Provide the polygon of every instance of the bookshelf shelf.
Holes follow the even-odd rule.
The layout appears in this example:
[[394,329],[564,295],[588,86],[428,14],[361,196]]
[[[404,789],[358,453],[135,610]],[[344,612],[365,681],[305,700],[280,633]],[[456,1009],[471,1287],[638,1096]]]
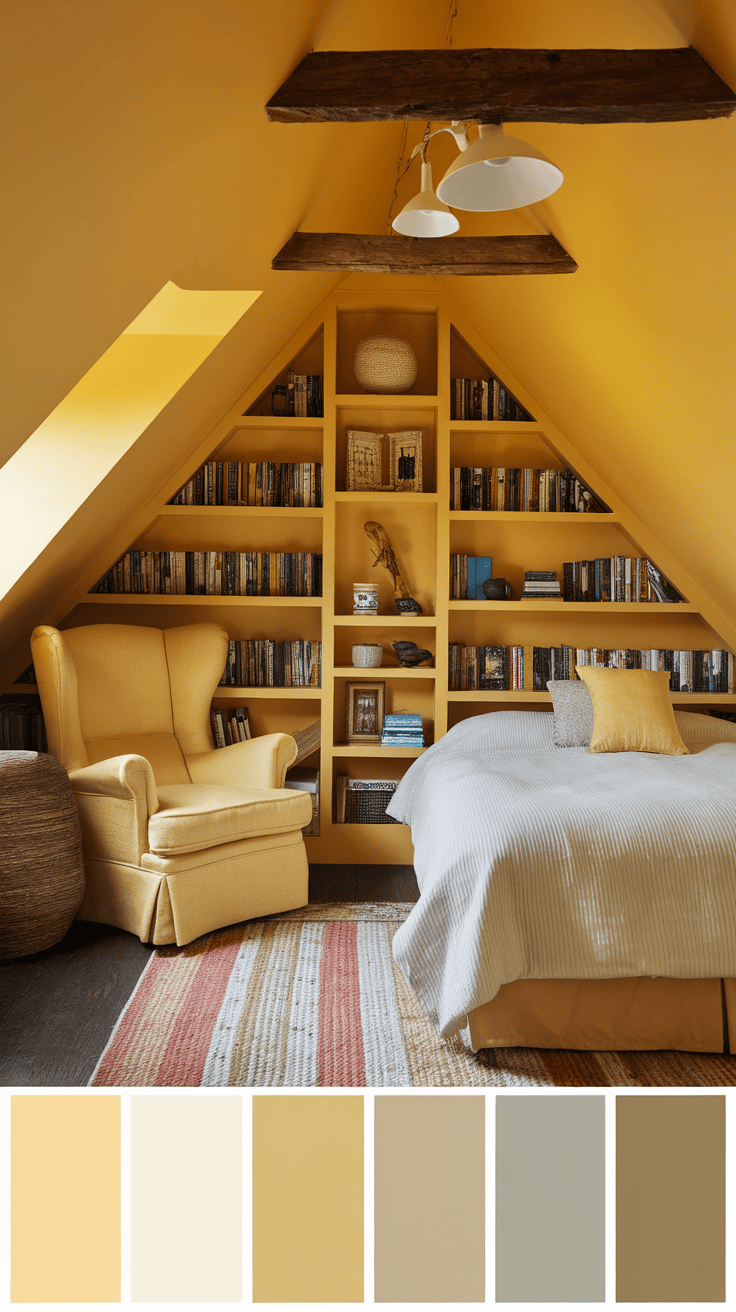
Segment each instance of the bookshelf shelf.
[[[337,823],[337,778],[399,781],[425,748],[342,745],[348,683],[385,683],[385,711],[420,713],[427,741],[435,741],[465,717],[505,709],[549,710],[552,700],[545,690],[449,690],[449,646],[524,646],[526,683],[531,686],[533,646],[711,649],[730,645],[718,636],[719,618],[695,586],[684,603],[573,602],[519,598],[525,570],[560,572],[565,560],[656,552],[645,529],[575,453],[566,437],[512,378],[494,351],[460,316],[441,290],[422,283],[422,291],[378,277],[361,288],[336,291],[246,391],[173,476],[164,494],[168,501],[207,461],[322,463],[324,507],[149,505],[148,526],[128,548],[149,551],[322,552],[324,597],[229,596],[91,593],[81,597],[66,623],[123,622],[168,626],[211,619],[225,626],[232,640],[322,641],[322,687],[220,686],[213,695],[216,708],[247,705],[253,734],[304,730],[321,721],[320,834],[305,841],[313,862],[405,863],[414,856],[406,825]],[[571,470],[608,510],[593,513],[450,509],[454,468],[467,466]],[[422,431],[423,492],[347,491],[349,431]],[[355,391],[354,360],[358,342],[376,333],[410,341],[419,366],[414,391],[399,395]],[[486,379],[492,374],[534,420],[451,420],[452,378]],[[509,579],[516,601],[449,600],[452,554],[493,558],[493,575]],[[270,412],[273,387],[288,372],[323,376],[324,417],[273,416]],[[398,614],[390,576],[376,564],[364,526],[370,519],[382,523],[409,591],[423,607],[420,615]],[[433,654],[432,667],[406,668],[396,665],[391,642],[410,639]],[[379,584],[379,614],[352,615],[353,583],[371,579]],[[680,709],[736,706],[736,694],[674,693],[672,701]],[[372,668],[351,666],[351,646],[359,641],[380,642],[387,664]],[[115,562],[100,562],[99,574]]]
[[360,678],[393,679],[405,679],[416,680],[426,679],[435,680],[437,673],[436,669],[429,667],[412,668],[402,667],[369,667],[335,666],[333,676],[355,680]]
[[383,747],[379,745],[372,745],[358,746],[342,744],[336,744],[332,750],[332,756],[342,758],[364,758],[395,759],[400,758],[415,759],[422,755],[428,748],[424,747]]
[[699,614],[698,607],[690,603],[628,602],[569,602],[559,599],[526,599],[497,601],[449,600],[448,605],[450,610],[481,612],[486,610],[535,612],[540,611],[564,612],[568,614],[579,613],[589,613],[650,615],[657,612],[669,615],[676,614]]
[[166,505],[158,512],[161,517],[170,515],[177,519],[185,517],[213,517],[221,516],[226,519],[241,517],[259,517],[272,516],[276,518],[300,519],[313,518],[321,519],[324,515],[324,508],[302,507],[234,506],[192,506]]
[[523,523],[525,527],[531,525],[547,528],[556,525],[572,528],[601,526],[621,523],[621,518],[612,512],[577,514],[565,512],[528,511],[450,510],[449,515],[450,521],[470,523],[474,522],[493,523]]
[[248,596],[170,594],[89,593],[84,599],[85,604],[95,604],[165,606],[209,606],[258,607],[295,608],[322,608],[323,597]]
[[436,627],[436,616],[423,614],[406,616],[396,614],[392,615],[380,614],[376,616],[364,615],[336,614],[334,618],[335,625],[341,626],[406,628],[407,632],[416,627]]
[[297,700],[308,699],[321,700],[322,692],[321,688],[312,686],[292,687],[247,685],[238,687],[228,686],[218,686],[213,696],[214,699],[241,702],[245,699],[256,698]]

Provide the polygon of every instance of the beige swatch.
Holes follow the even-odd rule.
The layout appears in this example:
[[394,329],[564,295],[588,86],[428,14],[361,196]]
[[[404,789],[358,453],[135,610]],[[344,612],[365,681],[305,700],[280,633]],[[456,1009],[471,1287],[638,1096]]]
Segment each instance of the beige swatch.
[[375,1161],[374,1176],[375,1302],[482,1302],[485,1298],[485,1098],[454,1094],[450,1096],[375,1096]]

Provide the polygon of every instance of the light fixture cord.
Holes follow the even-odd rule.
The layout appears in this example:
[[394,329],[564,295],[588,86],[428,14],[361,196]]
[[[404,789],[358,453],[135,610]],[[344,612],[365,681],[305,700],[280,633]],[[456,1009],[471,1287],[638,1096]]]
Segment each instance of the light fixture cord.
[[[427,121],[422,141],[413,150],[402,171],[402,165],[406,148],[409,123],[405,120],[400,145],[394,187],[388,214],[387,227],[389,234],[393,234],[392,226],[394,206],[398,198],[398,186],[410,168],[416,154],[419,153],[423,164],[427,162],[426,150],[431,133],[431,121]],[[458,12],[459,0],[450,0],[444,35],[444,49],[450,49],[453,39],[453,25]]]

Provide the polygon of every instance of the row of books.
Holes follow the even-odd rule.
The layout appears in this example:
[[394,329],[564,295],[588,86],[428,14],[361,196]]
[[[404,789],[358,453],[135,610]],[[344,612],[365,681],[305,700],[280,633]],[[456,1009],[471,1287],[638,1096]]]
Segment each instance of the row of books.
[[424,747],[424,735],[421,715],[417,713],[398,712],[384,715],[382,731],[381,746],[389,747],[394,746]]
[[216,748],[228,746],[241,741],[249,741],[252,736],[249,724],[247,707],[241,706],[225,710],[212,708],[210,712],[210,718],[214,744]]
[[179,595],[265,596],[322,596],[322,554],[307,552],[164,551],[133,551],[126,553],[94,587],[91,592]]
[[494,376],[484,378],[451,378],[451,419],[462,420],[500,420],[520,422],[533,422],[533,418],[528,412]]
[[517,511],[589,513],[601,513],[604,509],[586,486],[569,470],[496,467],[453,467],[452,475],[451,510]]
[[484,600],[483,583],[492,578],[493,562],[492,557],[476,557],[459,554],[450,554],[450,599],[469,599]]
[[259,462],[209,461],[204,464],[170,501],[170,505],[210,506],[322,507],[323,502],[323,467],[321,463],[263,461]]
[[563,593],[565,601],[657,602],[681,602],[682,598],[680,594],[653,563],[645,558],[616,557],[566,562],[563,565]]
[[321,686],[321,641],[253,639],[249,640],[229,640],[227,663],[220,682],[220,686],[317,687]]
[[273,389],[271,401],[273,414],[294,417],[323,417],[323,381],[321,375],[305,375],[289,372]]
[[41,709],[40,699],[32,697],[21,697],[10,696],[0,703],[0,750],[8,750],[48,752],[43,715]]
[[598,648],[582,649],[564,645],[558,647],[534,647],[532,664],[533,690],[544,690],[548,680],[570,680],[576,678],[575,665],[627,669],[664,670],[670,672],[670,689],[674,692],[734,693],[734,654],[724,649],[700,650],[654,649],[610,649]]
[[449,644],[449,690],[524,690],[524,649],[522,645],[496,646]]

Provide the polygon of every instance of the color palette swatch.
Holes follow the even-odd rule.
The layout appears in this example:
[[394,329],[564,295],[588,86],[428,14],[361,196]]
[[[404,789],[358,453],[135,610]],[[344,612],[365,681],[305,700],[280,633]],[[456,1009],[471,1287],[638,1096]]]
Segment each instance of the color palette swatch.
[[[10,1112],[9,1277],[4,1287],[0,1244],[0,1302],[57,1304],[400,1303],[705,1304],[725,1302],[729,1276],[726,1222],[727,1188],[736,1199],[736,1152],[727,1157],[726,1116],[736,1117],[736,1093],[443,1091],[354,1093],[328,1089],[289,1094],[232,1090],[0,1094],[0,1120]],[[615,1269],[606,1285],[606,1228]]]
[[601,1096],[499,1096],[496,1101],[496,1300],[500,1302],[603,1302],[605,1297],[605,1099]]
[[363,1302],[364,1260],[364,1101],[362,1096],[254,1096],[253,1100],[253,1302]]
[[716,1302],[725,1300],[725,1098],[721,1096],[619,1096],[616,1100],[616,1223],[617,1245],[616,1296],[618,1302]]
[[11,1227],[11,1302],[120,1302],[121,1293],[121,1101],[119,1096],[94,1097],[81,1095],[53,1096],[14,1095],[11,1099]]
[[133,1096],[131,1100],[131,1291],[132,1302],[236,1302],[242,1299],[242,1230],[243,1219],[242,1120],[242,1096],[189,1095]]
[[482,1302],[485,1297],[485,1101],[483,1097],[383,1096],[375,1099],[374,1247],[375,1251],[374,1297],[376,1302]]

